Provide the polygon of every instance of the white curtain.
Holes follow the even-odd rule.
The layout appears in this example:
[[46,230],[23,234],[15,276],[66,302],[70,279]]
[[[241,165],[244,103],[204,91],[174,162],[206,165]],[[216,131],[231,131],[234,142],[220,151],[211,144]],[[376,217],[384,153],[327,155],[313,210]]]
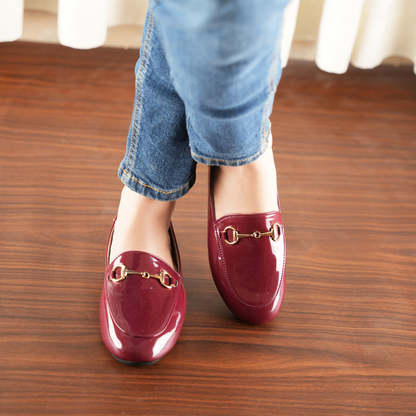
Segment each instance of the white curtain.
[[[347,69],[349,62],[360,68],[373,68],[381,63],[386,58],[392,56],[400,56],[408,59],[415,64],[416,60],[416,0],[325,0],[320,25],[317,45],[316,62],[319,68],[327,72],[344,73]],[[413,71],[416,73],[416,64]]]
[[[314,40],[316,47],[315,61],[322,70],[335,73],[345,73],[350,62],[360,68],[372,68],[378,65],[387,57],[398,56],[406,58],[413,62],[416,74],[416,0],[292,0],[285,12],[282,41],[282,63],[286,65],[295,31],[299,6],[310,21],[315,15],[319,20],[319,29]],[[108,26],[133,25],[143,26],[147,4],[146,0],[0,0],[0,41],[13,41],[22,37],[24,11],[25,7],[57,13],[59,42],[66,46],[81,49],[88,49],[103,45],[106,39]]]

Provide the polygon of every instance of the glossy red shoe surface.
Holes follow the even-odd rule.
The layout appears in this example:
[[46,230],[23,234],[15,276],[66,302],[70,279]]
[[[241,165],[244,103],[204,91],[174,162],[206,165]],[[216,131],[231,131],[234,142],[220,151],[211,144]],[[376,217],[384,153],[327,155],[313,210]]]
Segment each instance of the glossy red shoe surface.
[[233,313],[243,321],[254,324],[262,324],[270,321],[276,317],[282,305],[285,289],[285,273],[286,245],[281,213],[279,211],[260,214],[252,214],[246,215],[240,214],[223,216],[216,221],[213,199],[210,195],[209,208],[208,231],[208,247],[211,272],[218,290],[226,304]]
[[184,320],[186,305],[186,296],[182,278],[180,261],[175,237],[171,226],[171,236],[178,272],[161,259],[148,253],[137,251],[131,251],[123,253],[115,258],[113,262],[108,263],[109,254],[114,226],[114,222],[107,245],[106,268],[100,306],[100,327],[103,340],[110,353],[117,359],[128,364],[145,365],[158,361],[172,349],[178,339]]

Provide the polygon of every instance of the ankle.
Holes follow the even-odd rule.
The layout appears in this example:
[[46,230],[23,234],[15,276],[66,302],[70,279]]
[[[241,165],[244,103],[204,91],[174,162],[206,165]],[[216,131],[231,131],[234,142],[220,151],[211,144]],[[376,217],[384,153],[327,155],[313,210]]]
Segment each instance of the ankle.
[[125,186],[122,191],[118,212],[118,216],[126,217],[126,220],[131,219],[136,221],[138,214],[143,215],[149,218],[160,221],[168,225],[170,222],[171,217],[173,213],[176,201],[160,201],[151,199],[135,192]]
[[175,201],[159,201],[153,200],[136,193],[125,187],[122,192],[111,248],[110,257],[111,262],[121,253],[127,251],[143,251],[157,256],[172,265],[171,244],[169,232],[169,228],[171,219],[175,205]]
[[228,214],[251,214],[275,211],[278,211],[277,198],[277,190],[276,171],[274,162],[272,149],[268,148],[264,154],[255,161],[249,164],[235,167],[227,166],[222,166],[214,167],[213,178],[213,185],[216,217],[217,219]]

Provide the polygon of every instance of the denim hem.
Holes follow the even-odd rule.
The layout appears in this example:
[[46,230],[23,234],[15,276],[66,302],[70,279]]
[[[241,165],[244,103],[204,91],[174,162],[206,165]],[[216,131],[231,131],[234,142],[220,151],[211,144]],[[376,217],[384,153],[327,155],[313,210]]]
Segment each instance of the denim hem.
[[187,194],[194,184],[196,179],[196,175],[194,174],[185,185],[177,189],[169,191],[164,190],[160,190],[134,177],[128,172],[121,167],[119,167],[118,175],[123,184],[133,191],[144,196],[155,200],[164,201],[173,201],[178,199]]
[[250,163],[254,161],[260,157],[266,150],[269,143],[269,139],[271,131],[271,126],[269,122],[269,126],[266,132],[265,137],[261,146],[260,150],[254,154],[243,159],[233,160],[229,160],[214,158],[210,158],[203,156],[198,155],[191,150],[191,154],[194,160],[199,163],[212,166],[242,166]]

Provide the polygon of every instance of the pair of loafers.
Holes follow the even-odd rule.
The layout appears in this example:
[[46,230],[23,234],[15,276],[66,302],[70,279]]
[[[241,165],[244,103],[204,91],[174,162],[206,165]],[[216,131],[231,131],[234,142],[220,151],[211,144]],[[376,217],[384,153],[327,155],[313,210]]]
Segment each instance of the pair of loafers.
[[[102,337],[107,348],[116,359],[126,364],[137,365],[149,365],[158,361],[172,349],[178,338],[184,321],[186,305],[186,297],[181,270],[180,257],[172,225],[169,230],[171,237],[174,268],[155,255],[138,251],[124,252],[109,263],[109,255],[114,227],[114,222],[107,242],[106,269],[100,304],[100,325]],[[227,215],[215,220],[215,211],[211,188],[209,201],[208,242],[209,260],[213,278],[219,292],[229,309],[240,319],[251,324],[263,324],[270,321],[277,316],[282,304],[285,290],[285,267],[286,249],[285,236],[279,204],[279,211],[260,214],[245,214]]]

